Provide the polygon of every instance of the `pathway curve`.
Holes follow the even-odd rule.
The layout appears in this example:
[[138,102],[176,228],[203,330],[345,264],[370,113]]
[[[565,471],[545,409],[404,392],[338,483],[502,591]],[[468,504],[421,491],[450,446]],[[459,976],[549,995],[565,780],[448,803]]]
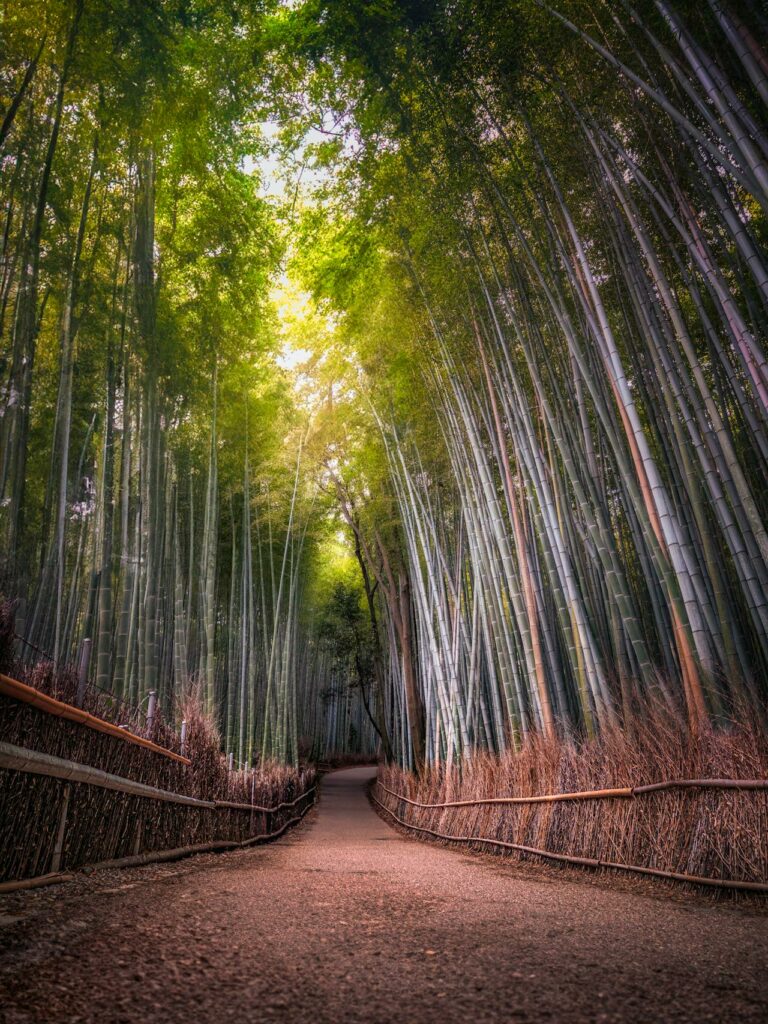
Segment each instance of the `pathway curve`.
[[768,1010],[768,918],[763,911],[645,890],[472,855],[404,838],[374,814],[364,790],[373,768],[340,771],[324,778],[320,808],[284,840],[268,847],[159,867],[96,874],[84,881],[0,901],[0,940],[4,949],[0,978],[0,1020],[7,1022],[96,1022],[100,1024],[281,1021],[290,1024],[506,1022],[765,1021]]

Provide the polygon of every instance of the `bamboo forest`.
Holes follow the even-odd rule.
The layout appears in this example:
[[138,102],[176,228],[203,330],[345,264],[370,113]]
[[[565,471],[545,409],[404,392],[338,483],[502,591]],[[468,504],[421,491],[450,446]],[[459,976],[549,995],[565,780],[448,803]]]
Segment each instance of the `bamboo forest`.
[[6,4],[3,33],[0,499],[1,578],[25,657],[80,663],[97,687],[136,704],[155,689],[165,710],[194,683],[240,765],[268,755],[295,763],[301,747],[374,751],[409,767],[519,749],[530,735],[593,735],[653,697],[681,708],[693,728],[765,705],[768,658],[768,410],[766,213],[768,209],[768,64],[761,44],[766,18],[749,3],[506,3],[166,3],[60,2]]
[[302,1024],[498,1021],[638,1022],[766,1019],[768,852],[768,8],[758,0],[6,0],[0,3],[0,999],[17,1023],[263,1020]]

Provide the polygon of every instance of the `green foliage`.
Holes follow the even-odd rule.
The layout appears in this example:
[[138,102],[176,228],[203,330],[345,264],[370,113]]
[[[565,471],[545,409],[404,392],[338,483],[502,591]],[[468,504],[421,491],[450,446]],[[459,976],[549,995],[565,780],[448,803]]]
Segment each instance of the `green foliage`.
[[[476,743],[499,748],[554,720],[587,732],[662,679],[699,714],[723,715],[768,668],[766,452],[766,130],[760,65],[746,62],[711,4],[640,5],[632,16],[605,3],[459,0],[305,0],[301,3],[183,0],[54,0],[40,8],[7,3],[1,47],[0,436],[0,584],[20,594],[31,641],[75,655],[83,638],[99,634],[98,678],[137,699],[158,682],[166,705],[190,677],[203,676],[227,739],[244,762],[255,750],[298,756],[296,677],[304,680],[309,707],[332,674],[340,697],[325,719],[329,738],[351,733],[345,678],[377,682],[377,729],[389,722],[408,761],[408,720],[417,729],[424,699],[430,757],[451,756]],[[750,4],[735,3],[744,32],[756,41],[764,24]],[[282,176],[269,199],[261,176],[279,163]]]

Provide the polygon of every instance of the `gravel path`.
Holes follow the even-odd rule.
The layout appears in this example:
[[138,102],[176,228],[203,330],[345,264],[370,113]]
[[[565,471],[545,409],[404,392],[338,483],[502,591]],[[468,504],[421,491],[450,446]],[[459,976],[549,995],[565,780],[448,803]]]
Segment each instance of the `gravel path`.
[[768,1013],[768,918],[763,908],[710,903],[701,898],[616,884],[609,880],[470,855],[402,837],[374,814],[364,790],[373,768],[335,772],[324,780],[320,807],[282,841],[261,849],[191,859],[177,864],[95,874],[55,888],[0,899],[0,1017],[6,1024],[77,1022],[284,1022],[290,1024],[429,1022],[765,1021]]

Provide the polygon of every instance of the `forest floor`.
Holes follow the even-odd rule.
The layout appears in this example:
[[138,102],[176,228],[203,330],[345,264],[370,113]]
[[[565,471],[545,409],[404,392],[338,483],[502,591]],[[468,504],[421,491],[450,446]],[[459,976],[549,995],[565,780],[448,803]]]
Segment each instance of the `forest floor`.
[[768,1012],[768,910],[762,904],[717,902],[680,890],[474,855],[406,838],[385,824],[372,809],[365,790],[374,768],[353,768],[325,776],[319,807],[281,842],[258,849],[121,871],[97,871],[60,886],[0,897],[0,1019],[5,1023],[161,1022],[280,1021],[287,1024],[359,1022],[604,1022],[764,1021]]

